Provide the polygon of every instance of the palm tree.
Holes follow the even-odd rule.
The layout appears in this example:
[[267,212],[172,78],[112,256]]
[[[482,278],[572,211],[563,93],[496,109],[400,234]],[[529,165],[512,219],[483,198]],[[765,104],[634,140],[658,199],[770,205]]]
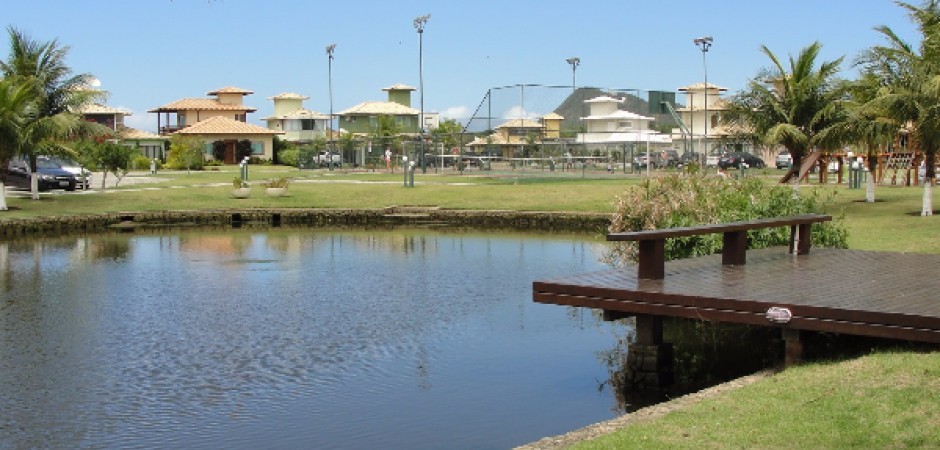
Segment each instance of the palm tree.
[[746,89],[729,100],[729,107],[722,116],[730,126],[743,131],[739,137],[767,145],[781,145],[789,151],[796,167],[800,167],[805,156],[817,146],[835,144],[826,140],[834,136],[822,132],[842,120],[841,106],[846,94],[844,83],[835,78],[843,58],[817,64],[821,43],[815,42],[800,52],[796,59],[789,58],[789,67],[784,67],[779,58],[764,45],[762,51],[774,65],[750,81]]
[[[4,161],[16,155],[24,132],[24,125],[35,111],[31,87],[27,84],[15,84],[11,81],[6,79],[0,79],[0,161]],[[0,210],[7,210],[5,195],[5,189],[0,181]]]
[[928,0],[920,7],[898,2],[899,6],[907,9],[921,36],[920,46],[912,45],[899,37],[890,27],[882,26],[875,28],[886,39],[886,45],[871,47],[860,56],[859,62],[866,74],[875,78],[881,86],[876,96],[870,103],[872,108],[885,118],[889,118],[908,128],[913,142],[924,152],[926,161],[926,176],[921,214],[925,216],[932,215],[932,201],[931,186],[936,176],[935,171],[936,152],[940,144],[940,111],[937,107],[940,103],[940,1]]
[[[872,102],[878,95],[881,89],[881,85],[878,79],[869,73],[863,73],[860,78],[846,85],[850,97],[843,103],[843,120],[821,133],[821,141],[836,143],[841,142],[854,142],[859,144],[865,152],[869,173],[874,175],[877,168],[879,145],[894,138],[901,128],[898,122],[881,114]],[[874,183],[874,176],[869,176],[866,188],[866,202],[875,202]]]
[[57,40],[42,42],[32,40],[22,32],[10,26],[8,30],[10,37],[10,54],[6,61],[0,61],[0,70],[5,81],[29,90],[34,102],[30,114],[25,116],[18,132],[7,137],[17,141],[7,143],[13,154],[27,159],[31,178],[32,199],[38,199],[38,179],[35,174],[36,157],[41,154],[67,154],[71,152],[64,140],[87,130],[101,130],[80,119],[76,112],[99,96],[100,92],[88,89],[93,78],[90,74],[72,75],[72,71],[64,62],[70,48],[60,46]]

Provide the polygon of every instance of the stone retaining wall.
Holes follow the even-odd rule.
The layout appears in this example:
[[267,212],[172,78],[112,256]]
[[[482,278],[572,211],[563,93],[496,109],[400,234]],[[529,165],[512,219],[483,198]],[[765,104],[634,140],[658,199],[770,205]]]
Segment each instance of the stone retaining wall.
[[225,227],[258,226],[278,227],[285,226],[334,227],[394,226],[443,226],[477,228],[546,231],[563,231],[605,233],[609,222],[609,214],[588,213],[511,211],[475,210],[448,210],[424,207],[389,207],[378,209],[234,209],[218,210],[121,212],[90,215],[1,220],[0,225],[0,238],[25,237],[121,230],[130,231],[142,228],[225,226]]

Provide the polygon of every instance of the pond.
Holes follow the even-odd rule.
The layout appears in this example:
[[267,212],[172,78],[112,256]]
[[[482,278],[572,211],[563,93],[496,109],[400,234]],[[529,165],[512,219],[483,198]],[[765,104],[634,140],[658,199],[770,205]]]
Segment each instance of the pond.
[[624,408],[605,385],[610,375],[604,356],[630,331],[624,326],[602,322],[588,311],[532,303],[531,281],[600,269],[603,243],[586,237],[410,230],[253,230],[239,229],[68,237],[0,242],[0,427],[0,448],[469,448],[509,448],[617,416]]

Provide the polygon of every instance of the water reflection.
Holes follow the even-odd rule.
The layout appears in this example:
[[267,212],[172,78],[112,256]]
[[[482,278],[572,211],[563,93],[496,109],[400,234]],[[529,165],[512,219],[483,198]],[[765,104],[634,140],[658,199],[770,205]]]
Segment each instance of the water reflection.
[[366,448],[505,448],[613,417],[614,400],[609,392],[596,392],[597,381],[606,379],[607,369],[594,354],[611,345],[618,328],[581,312],[531,302],[531,281],[600,269],[598,244],[580,237],[501,236],[415,231],[239,231],[100,236],[0,242],[0,409],[1,447]]

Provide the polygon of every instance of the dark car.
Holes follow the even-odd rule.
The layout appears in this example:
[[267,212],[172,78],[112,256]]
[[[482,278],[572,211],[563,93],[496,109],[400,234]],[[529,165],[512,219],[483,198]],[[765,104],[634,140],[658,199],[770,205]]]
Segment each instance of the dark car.
[[679,162],[679,166],[683,166],[694,163],[700,165],[700,166],[704,164],[705,160],[701,153],[696,152],[692,151],[684,152],[680,157]]
[[751,168],[764,168],[766,165],[762,159],[752,154],[744,152],[732,152],[722,155],[718,162],[718,167],[722,169],[733,168],[741,168],[742,163]]
[[[38,188],[43,191],[53,189],[63,189],[69,191],[74,191],[77,185],[77,181],[75,175],[53,162],[46,158],[37,158],[37,167],[36,172],[38,176]],[[28,189],[30,185],[29,174],[24,165],[15,165],[11,163],[8,169],[9,177],[8,181],[12,184],[21,186]]]

